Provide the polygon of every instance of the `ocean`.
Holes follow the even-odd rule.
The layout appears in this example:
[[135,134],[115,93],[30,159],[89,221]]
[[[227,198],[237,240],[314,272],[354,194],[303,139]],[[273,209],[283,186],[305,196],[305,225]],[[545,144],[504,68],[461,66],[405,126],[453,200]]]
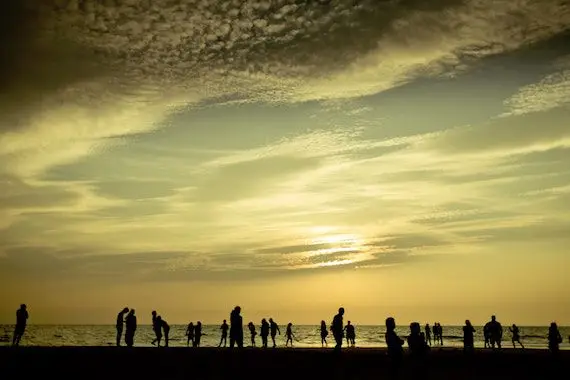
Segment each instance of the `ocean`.
[[[116,331],[113,325],[32,325],[27,326],[21,346],[115,346],[115,337]],[[356,326],[356,347],[385,347],[384,336],[385,326]],[[528,348],[547,348],[548,326],[519,326],[522,343]],[[300,325],[292,327],[296,338],[294,347],[321,347],[319,325]],[[443,326],[443,347],[462,347],[462,326]],[[206,347],[218,346],[220,338],[219,325],[204,325],[201,346]],[[151,326],[147,325],[139,325],[135,337],[135,346],[150,346],[154,336]],[[186,345],[185,325],[171,325],[170,338],[170,346],[178,347]],[[13,331],[13,325],[0,325],[0,345],[10,345]],[[560,349],[570,349],[570,327],[559,327],[563,340]],[[511,336],[508,327],[504,327],[503,347],[512,349]],[[476,326],[475,347],[483,347],[482,326]],[[281,328],[281,335],[276,338],[278,347],[283,347],[285,343],[285,325]],[[244,325],[244,346],[250,346],[250,339],[249,330]],[[403,339],[409,332],[409,327],[398,327],[397,332]],[[329,333],[328,342],[330,347],[334,346],[332,337]],[[257,347],[261,345],[261,339],[257,335],[256,340]],[[259,326],[255,327],[259,334]]]

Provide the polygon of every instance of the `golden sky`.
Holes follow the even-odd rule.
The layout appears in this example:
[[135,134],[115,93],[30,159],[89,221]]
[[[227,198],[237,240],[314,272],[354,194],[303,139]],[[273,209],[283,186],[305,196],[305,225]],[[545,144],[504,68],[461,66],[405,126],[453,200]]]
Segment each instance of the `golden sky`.
[[184,323],[190,319],[217,323],[238,303],[246,320],[272,316],[299,324],[329,319],[342,304],[355,324],[378,324],[390,314],[405,323],[413,320],[460,324],[468,317],[476,324],[485,322],[493,312],[504,323],[545,325],[553,321],[570,324],[570,170],[570,7],[561,1],[501,0],[429,1],[333,0],[326,2],[248,0],[240,1],[29,0],[0,6],[0,46],[3,58],[0,68],[0,158],[0,322],[11,323],[19,303],[28,303],[32,323],[111,323],[122,306],[136,307],[143,324],[155,308],[171,323]]

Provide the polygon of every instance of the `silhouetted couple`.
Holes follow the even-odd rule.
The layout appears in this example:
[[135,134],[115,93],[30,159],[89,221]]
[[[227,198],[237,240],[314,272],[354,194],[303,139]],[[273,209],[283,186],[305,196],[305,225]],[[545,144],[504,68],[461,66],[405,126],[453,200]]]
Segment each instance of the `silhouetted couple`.
[[439,322],[435,322],[433,326],[433,334],[434,344],[437,343],[438,343],[441,345],[443,345],[443,329],[440,323]]
[[[126,328],[125,335],[125,342],[128,347],[132,347],[134,344],[134,336],[136,331],[137,325],[137,319],[135,315],[135,310],[126,307],[120,311],[117,316],[116,325],[117,334],[116,335],[116,346],[120,346],[124,326]],[[127,315],[125,318],[125,313]]]
[[200,321],[199,320],[195,326],[192,321],[188,324],[187,329],[185,334],[187,337],[187,346],[189,346],[191,342],[192,343],[192,347],[200,347],[201,342],[201,338],[203,335],[207,335],[202,332],[202,325]]
[[503,331],[502,325],[497,321],[495,315],[491,316],[491,321],[487,322],[484,327],[484,331],[485,347],[490,347],[494,349],[496,345],[500,350],[501,344],[502,339]]
[[164,332],[164,347],[168,347],[169,343],[169,335],[170,327],[166,321],[162,319],[161,315],[158,315],[156,311],[152,311],[152,322],[153,330],[155,334],[155,339],[151,342],[153,345],[157,343],[157,347],[160,347],[160,343],[162,339]]
[[19,309],[16,312],[16,324],[12,344],[14,346],[18,346],[25,331],[29,314],[27,310],[27,306],[25,304],[21,304]]

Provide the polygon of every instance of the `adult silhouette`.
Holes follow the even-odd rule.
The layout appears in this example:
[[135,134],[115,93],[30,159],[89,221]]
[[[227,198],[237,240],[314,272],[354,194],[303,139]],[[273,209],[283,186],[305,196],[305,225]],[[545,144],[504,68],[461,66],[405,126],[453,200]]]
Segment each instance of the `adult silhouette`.
[[421,332],[421,325],[417,322],[412,322],[410,325],[410,333],[407,339],[408,346],[412,355],[416,356],[420,356],[426,353],[429,348],[425,340],[425,336],[423,332]]
[[200,321],[198,321],[194,328],[194,347],[200,347],[201,342],[201,338],[203,334],[202,331],[202,325]]
[[117,332],[116,337],[116,346],[120,346],[121,345],[121,341],[124,324],[124,320],[125,314],[129,313],[129,308],[125,307],[118,313],[116,323],[116,328]]
[[486,325],[488,332],[491,348],[495,348],[495,344],[500,350],[501,346],[501,342],[503,333],[503,329],[501,324],[496,320],[496,316],[492,314],[491,319]]
[[271,318],[269,319],[271,338],[272,338],[273,348],[277,347],[276,346],[276,341],[275,339],[278,332],[280,336],[280,331],[279,327],[275,321]]
[[230,314],[230,348],[233,348],[236,344],[238,348],[243,348],[243,319],[241,315],[240,316],[241,310],[241,306],[236,306]]
[[191,343],[193,348],[195,346],[195,342],[194,333],[195,330],[193,322],[189,322],[185,334],[187,337],[187,346],[190,346]]
[[472,352],[474,349],[474,336],[475,330],[469,320],[465,320],[465,324],[463,327],[463,332],[464,350],[467,352]]
[[432,344],[432,332],[429,323],[425,325],[425,331],[426,343],[431,346]]
[[285,344],[286,348],[290,342],[291,346],[292,348],[293,346],[293,340],[295,337],[295,336],[292,329],[292,323],[288,323],[286,330],[285,337],[286,335],[286,346]]
[[157,322],[157,311],[153,310],[151,314],[152,314],[152,328],[155,335],[155,337],[151,343],[153,345],[155,345],[158,341],[158,345],[160,345],[160,341],[162,337],[162,331],[161,327]]
[[268,338],[270,329],[270,325],[269,324],[265,318],[263,318],[261,322],[260,333],[260,334],[262,341],[262,346],[263,348],[267,348],[268,344]]
[[26,326],[29,315],[26,304],[21,304],[19,309],[16,312],[16,324],[12,344],[14,346],[18,346],[25,331]]
[[403,355],[403,347],[404,341],[399,337],[395,331],[396,325],[394,317],[388,317],[385,322],[386,328],[385,338],[388,350],[388,354],[394,362],[399,362]]
[[128,347],[133,347],[134,343],[134,338],[137,327],[137,318],[135,314],[135,309],[131,309],[128,313],[125,319],[125,325],[126,329],[125,334],[125,342]]
[[335,315],[331,324],[331,331],[335,340],[336,344],[335,346],[335,350],[340,350],[342,346],[343,336],[343,327],[344,329],[343,320],[343,316],[346,310],[341,306],[338,310],[338,314]]
[[548,335],[548,342],[549,350],[553,353],[557,353],[559,350],[559,344],[562,343],[562,338],[557,325],[554,321],[550,325]]
[[[164,334],[164,347],[168,347],[169,345],[169,335],[170,327],[168,323],[160,316],[159,317],[158,315],[156,320],[159,330],[160,332],[161,330],[161,335]],[[158,345],[160,348],[160,338],[158,338]]]
[[220,341],[218,347],[221,347],[223,341],[223,346],[226,347],[227,343],[227,339],[228,331],[229,327],[226,320],[224,319],[222,324],[220,327],[221,332],[221,336]]

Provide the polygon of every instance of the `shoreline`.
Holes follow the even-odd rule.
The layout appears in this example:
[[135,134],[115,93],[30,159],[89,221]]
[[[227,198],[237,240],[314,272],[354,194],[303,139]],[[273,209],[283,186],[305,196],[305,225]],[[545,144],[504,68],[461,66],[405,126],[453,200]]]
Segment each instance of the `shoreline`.
[[198,348],[176,347],[161,348],[151,347],[112,347],[84,346],[44,347],[23,346],[19,347],[0,347],[0,358],[2,373],[17,376],[36,374],[46,377],[93,379],[123,379],[130,376],[139,379],[181,379],[276,378],[310,378],[367,379],[390,378],[407,379],[540,379],[563,378],[570,365],[570,351],[562,351],[555,355],[544,349],[507,349],[503,350],[477,349],[471,354],[464,353],[462,349],[452,348],[432,349],[426,356],[419,358],[411,357],[407,350],[399,366],[395,368],[385,348],[346,348],[339,353],[330,348],[251,348],[235,349],[208,347]]

